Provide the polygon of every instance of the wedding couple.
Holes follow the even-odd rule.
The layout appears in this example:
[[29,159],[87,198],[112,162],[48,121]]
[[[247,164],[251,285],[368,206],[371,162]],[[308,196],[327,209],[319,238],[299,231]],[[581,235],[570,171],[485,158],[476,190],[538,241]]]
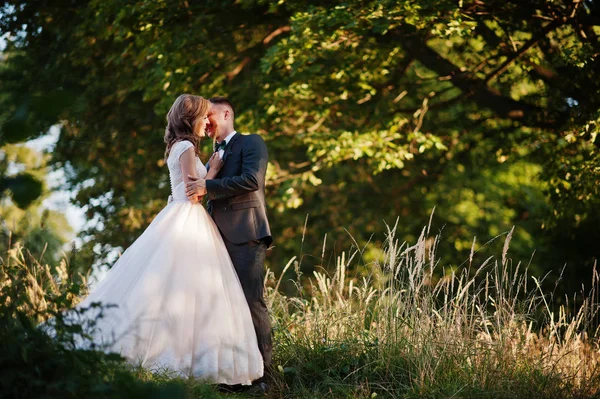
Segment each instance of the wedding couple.
[[[168,369],[178,374],[226,385],[258,385],[263,391],[267,388],[262,377],[271,362],[272,349],[270,321],[263,296],[264,265],[265,254],[272,241],[265,206],[265,176],[268,158],[265,142],[259,135],[241,135],[234,130],[235,108],[227,99],[220,97],[207,100],[199,96],[184,94],[176,99],[167,116],[165,157],[170,176],[172,194],[167,205],[156,217],[145,231],[123,254],[98,286],[78,307],[83,308],[98,302],[117,305],[105,310],[95,329],[94,341],[144,367]],[[215,151],[205,168],[199,158],[199,140],[206,135],[214,139]],[[208,213],[199,202],[205,195],[208,199]]]

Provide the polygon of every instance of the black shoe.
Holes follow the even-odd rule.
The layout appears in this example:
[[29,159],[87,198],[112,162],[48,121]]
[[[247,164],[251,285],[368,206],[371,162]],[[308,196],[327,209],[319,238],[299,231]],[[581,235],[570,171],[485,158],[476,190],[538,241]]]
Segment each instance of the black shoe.
[[245,387],[244,386],[240,384],[234,385],[218,384],[217,386],[217,390],[222,393],[239,393],[244,391]]
[[254,382],[251,386],[245,393],[255,396],[261,396],[267,394],[270,388],[268,384],[266,382],[262,381],[260,382]]

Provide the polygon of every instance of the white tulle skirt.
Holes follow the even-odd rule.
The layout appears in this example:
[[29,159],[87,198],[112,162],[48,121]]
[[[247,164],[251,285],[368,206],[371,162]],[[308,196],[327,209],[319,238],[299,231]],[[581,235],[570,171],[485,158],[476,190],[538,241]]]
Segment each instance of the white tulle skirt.
[[212,219],[201,205],[180,200],[172,202],[161,211],[146,230],[123,254],[94,290],[77,308],[84,308],[96,302],[117,305],[104,311],[105,315],[99,321],[94,338],[96,342],[144,367],[166,369],[180,376],[189,376],[216,383],[231,384],[247,384],[263,375],[263,360],[258,348],[250,312],[237,275],[219,232]]

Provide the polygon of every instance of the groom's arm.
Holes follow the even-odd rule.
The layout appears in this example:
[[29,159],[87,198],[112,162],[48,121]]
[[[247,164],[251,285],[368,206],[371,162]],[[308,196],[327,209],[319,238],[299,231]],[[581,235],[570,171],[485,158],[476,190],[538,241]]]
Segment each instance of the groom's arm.
[[255,135],[250,135],[245,138],[246,142],[242,150],[242,168],[240,176],[226,177],[218,179],[206,180],[207,195],[209,200],[222,199],[237,196],[249,192],[258,190],[259,186],[265,175],[268,161],[268,153],[266,145],[262,137]]

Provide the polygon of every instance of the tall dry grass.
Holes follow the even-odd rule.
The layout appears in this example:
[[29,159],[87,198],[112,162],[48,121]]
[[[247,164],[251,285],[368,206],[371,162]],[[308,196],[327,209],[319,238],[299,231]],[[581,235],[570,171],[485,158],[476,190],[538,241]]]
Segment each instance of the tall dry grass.
[[[568,398],[600,396],[600,361],[599,332],[593,321],[598,311],[597,295],[598,273],[593,271],[594,287],[587,295],[577,313],[572,314],[563,306],[553,310],[549,296],[542,291],[540,280],[528,275],[527,266],[510,261],[508,252],[512,231],[507,234],[503,250],[498,258],[490,257],[479,265],[473,264],[474,252],[461,268],[445,270],[435,258],[440,236],[431,237],[427,226],[414,246],[398,242],[395,226],[388,229],[384,257],[371,265],[372,277],[354,278],[346,271],[361,258],[361,250],[339,256],[333,275],[319,270],[309,280],[307,294],[298,279],[295,283],[299,293],[295,296],[286,296],[277,289],[283,280],[269,276],[268,300],[276,323],[277,380],[281,391],[319,392],[324,396],[350,395],[357,397],[380,395],[398,397],[526,397]],[[299,274],[299,262],[293,258],[284,271],[295,269]]]
[[[371,398],[375,397],[548,398],[600,398],[600,338],[596,323],[598,312],[598,273],[594,270],[594,285],[575,314],[564,306],[554,309],[550,296],[542,291],[541,282],[528,274],[527,266],[510,261],[509,248],[512,231],[507,234],[502,254],[475,265],[474,248],[470,257],[460,268],[446,268],[435,258],[440,236],[430,236],[427,226],[414,245],[399,242],[395,227],[389,227],[382,258],[368,265],[372,273],[364,278],[351,273],[362,260],[362,252],[358,249],[338,257],[335,269],[331,274],[322,269],[309,278],[301,277],[299,260],[292,259],[278,278],[267,272],[267,300],[273,318],[275,355],[270,397],[350,397]],[[105,359],[91,354],[72,354],[40,337],[31,342],[35,323],[80,301],[81,285],[73,283],[71,266],[65,260],[54,270],[28,256],[22,247],[15,244],[0,262],[0,304],[7,327],[12,313],[21,320],[2,330],[7,348],[0,357],[0,364],[12,364],[23,378],[23,387],[30,388],[35,380],[41,392],[53,384],[58,392],[65,386],[76,386],[79,393],[92,392],[102,386],[126,397],[132,392],[169,392],[173,389],[185,397],[219,396],[211,388],[184,381],[175,381],[136,370],[133,374],[123,371],[114,358]],[[288,297],[279,289],[286,276],[295,275],[296,294]],[[97,379],[91,382],[85,370],[77,371],[72,362],[93,365]],[[0,379],[2,386],[15,386],[14,376],[4,373]],[[64,370],[65,378],[50,373],[55,369]],[[20,346],[30,348],[25,356],[21,350],[11,350]],[[40,374],[34,370],[44,364],[47,372]],[[32,319],[30,327],[24,316]]]
[[[3,294],[0,298],[0,303],[7,304],[18,298],[18,304],[14,309],[33,318],[35,322],[41,322],[50,315],[78,303],[87,293],[87,277],[80,274],[75,275],[72,267],[65,258],[61,259],[58,265],[53,267],[39,261],[43,256],[43,252],[39,259],[31,255],[19,241],[12,246],[9,241],[7,253],[0,255],[0,290]],[[57,301],[60,296],[61,300]]]

